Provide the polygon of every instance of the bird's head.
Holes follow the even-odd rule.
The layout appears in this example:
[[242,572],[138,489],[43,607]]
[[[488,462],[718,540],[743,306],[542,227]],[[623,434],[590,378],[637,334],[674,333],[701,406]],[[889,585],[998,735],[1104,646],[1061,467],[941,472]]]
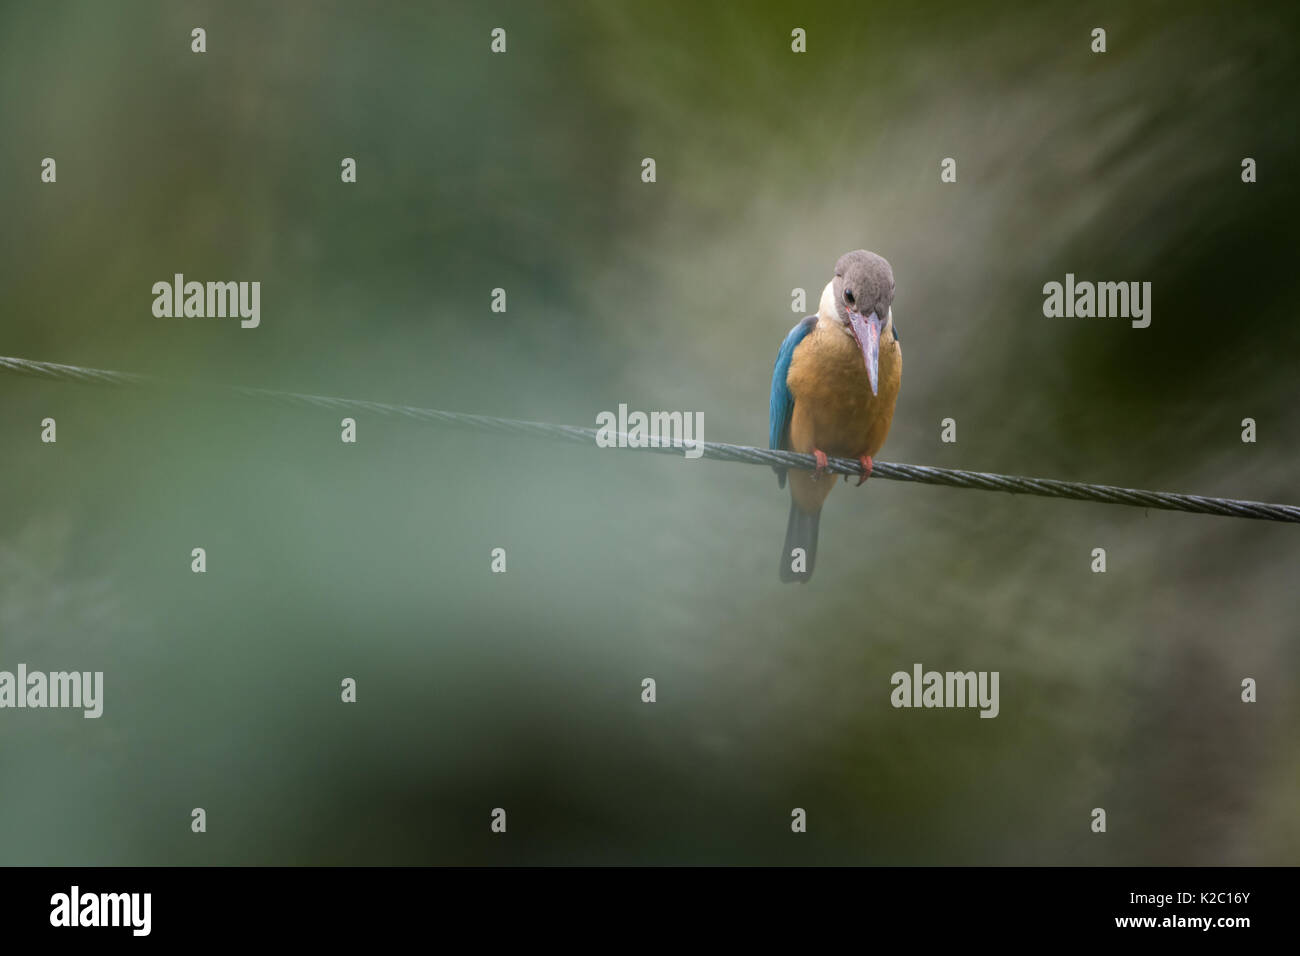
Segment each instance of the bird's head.
[[891,267],[884,258],[866,250],[857,250],[844,254],[836,264],[831,285],[835,316],[861,350],[873,395],[878,391],[879,342],[882,330],[889,325],[894,294],[894,280]]

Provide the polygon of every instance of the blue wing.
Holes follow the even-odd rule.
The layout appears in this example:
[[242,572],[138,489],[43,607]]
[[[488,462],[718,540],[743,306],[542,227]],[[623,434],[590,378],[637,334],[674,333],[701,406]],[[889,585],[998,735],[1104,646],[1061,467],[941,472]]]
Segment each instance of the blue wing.
[[[769,417],[769,448],[780,449],[786,444],[789,424],[792,413],[794,401],[786,380],[795,349],[817,323],[816,315],[801,320],[789,333],[781,344],[774,367],[771,387]],[[780,485],[784,486],[784,469],[777,469]]]

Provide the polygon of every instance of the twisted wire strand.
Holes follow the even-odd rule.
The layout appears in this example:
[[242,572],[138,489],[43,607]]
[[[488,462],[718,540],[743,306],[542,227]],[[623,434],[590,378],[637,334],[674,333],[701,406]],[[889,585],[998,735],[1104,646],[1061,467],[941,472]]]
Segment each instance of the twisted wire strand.
[[[50,380],[105,386],[148,386],[215,391],[247,398],[284,402],[301,406],[366,412],[385,417],[397,417],[432,424],[505,434],[547,438],[594,445],[598,432],[595,428],[519,420],[369,401],[238,386],[198,386],[138,374],[86,368],[0,356],[0,371]],[[1022,494],[1211,515],[1300,523],[1300,506],[1117,487],[1094,484],[881,461],[876,461],[870,477],[948,487]],[[689,447],[714,460],[812,470],[815,466],[813,455],[716,442],[695,442]],[[652,439],[648,445],[628,445],[625,435],[618,434],[620,449],[682,454],[689,448],[681,440],[663,441]],[[856,459],[828,458],[827,472],[859,477],[862,469]]]

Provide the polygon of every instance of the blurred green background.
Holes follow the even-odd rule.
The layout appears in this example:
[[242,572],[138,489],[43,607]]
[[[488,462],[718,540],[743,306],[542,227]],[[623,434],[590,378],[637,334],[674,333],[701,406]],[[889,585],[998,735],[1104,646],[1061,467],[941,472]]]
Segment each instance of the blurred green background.
[[[706,439],[765,445],[770,368],[800,286],[812,309],[838,255],[865,246],[892,261],[907,368],[885,459],[1295,503],[1296,393],[1296,6],[1177,2],[1026,6],[911,3],[86,3],[0,7],[0,355],[586,425],[607,408],[702,410]],[[876,482],[836,489],[824,512],[816,579],[803,588],[776,581],[788,501],[768,469],[454,433],[359,416],[359,444],[339,443],[338,414],[0,378],[0,668],[104,670],[105,713],[97,722],[68,711],[0,711],[0,861],[7,863],[874,863],[1294,864],[1300,861],[1300,532],[1293,526]],[[889,675],[912,666],[1001,671],[1001,716],[891,708]],[[197,280],[261,280],[262,324],[153,318],[151,285],[178,272]],[[1069,271],[1081,279],[1152,281],[1153,322],[1043,318],[1041,286]],[[508,836],[488,832],[491,808],[508,809]],[[507,548],[508,573],[489,574],[491,548]],[[1107,808],[1109,833],[1089,832],[1091,808]],[[207,809],[208,834],[190,833],[190,808]],[[508,30],[508,53],[489,53],[490,29]],[[342,677],[357,678],[358,703],[339,703]],[[340,183],[341,157],[357,158],[358,183]],[[809,833],[789,833],[794,806],[808,810]],[[38,440],[43,417],[58,419],[57,445]],[[1259,680],[1259,703],[1239,702],[1245,676]],[[1089,52],[1094,26],[1107,28],[1109,53]],[[939,183],[943,157],[958,160],[957,184]],[[493,287],[508,290],[508,313],[488,311]],[[43,157],[57,159],[57,185],[38,180]],[[1108,573],[1090,573],[1092,548],[1107,548]],[[1258,160],[1259,183],[1240,182],[1244,156]],[[790,53],[792,28],[807,30],[808,54]],[[658,703],[640,703],[644,676],[658,680]],[[207,54],[189,52],[194,26],[207,29]],[[1258,443],[1240,442],[1242,418],[1257,419]],[[208,549],[207,575],[188,568],[196,546]],[[644,156],[657,159],[658,183],[640,182]],[[946,416],[958,420],[957,444],[938,440]]]

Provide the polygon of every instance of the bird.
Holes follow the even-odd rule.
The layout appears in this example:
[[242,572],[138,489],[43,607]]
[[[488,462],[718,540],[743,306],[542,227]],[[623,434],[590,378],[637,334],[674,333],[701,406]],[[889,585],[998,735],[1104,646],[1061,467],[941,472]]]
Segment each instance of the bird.
[[[786,336],[779,349],[773,370],[769,414],[769,448],[814,455],[817,465],[816,471],[789,469],[791,501],[779,578],[784,582],[807,582],[813,574],[822,506],[835,481],[826,470],[828,456],[858,459],[863,470],[858,487],[872,474],[873,457],[883,445],[890,429],[901,381],[902,363],[901,346],[892,313],[895,285],[892,267],[883,257],[864,249],[841,255],[821,296],[818,312],[801,320]],[[780,488],[786,485],[787,467],[774,466]]]

